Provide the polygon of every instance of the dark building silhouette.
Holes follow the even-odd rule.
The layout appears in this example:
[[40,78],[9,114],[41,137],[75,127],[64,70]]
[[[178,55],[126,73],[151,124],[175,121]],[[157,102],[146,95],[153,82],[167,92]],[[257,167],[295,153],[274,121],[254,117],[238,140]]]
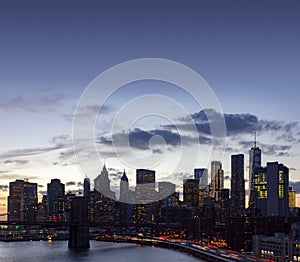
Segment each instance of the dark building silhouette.
[[102,224],[108,224],[114,222],[115,210],[116,199],[115,192],[111,191],[110,186],[110,182],[108,172],[106,167],[105,164],[104,165],[101,172],[96,178],[94,181],[95,189],[91,197],[93,198],[91,200],[94,204],[94,208],[92,216],[93,216],[93,221],[98,222]]
[[134,222],[138,224],[147,224],[154,223],[155,219],[155,213],[156,203],[152,202],[158,199],[157,191],[156,193],[155,188],[155,171],[146,169],[136,169],[136,189],[135,193],[136,199],[136,204],[134,210]]
[[255,199],[254,192],[255,192],[254,185],[254,179],[255,174],[254,173],[257,168],[261,167],[261,150],[260,148],[256,146],[256,138],[255,140],[254,145],[249,152],[249,208],[253,208],[254,206],[254,197]]
[[42,198],[42,202],[40,203],[38,203],[38,210],[36,220],[39,221],[47,221],[47,195],[43,195]]
[[122,202],[129,202],[130,198],[129,200],[130,194],[128,178],[126,174],[125,169],[124,171],[120,181],[120,196],[119,200]]
[[51,183],[47,183],[47,206],[48,220],[51,221],[65,221],[65,185],[58,179],[51,179]]
[[194,179],[199,181],[199,188],[203,190],[204,189],[207,187],[208,183],[208,169],[204,168],[196,168],[198,169],[194,169]]
[[221,192],[222,191],[220,190],[224,188],[224,172],[222,169],[222,163],[219,161],[212,161],[211,164],[211,197],[212,197],[217,201],[219,201]]
[[76,194],[72,192],[68,192],[67,194],[66,192],[65,199],[65,220],[67,221],[71,221],[71,203],[72,199],[76,197]]
[[184,180],[183,187],[183,200],[186,205],[193,207],[198,207],[199,205],[199,181],[194,179],[186,179],[188,180]]
[[244,170],[244,156],[243,154],[239,154],[237,155],[232,155],[231,158],[231,202],[234,214],[241,214],[245,208],[245,191]]
[[8,207],[8,221],[23,221],[34,222],[36,219],[37,210],[38,206],[37,189],[37,183],[31,183],[27,181],[21,180],[17,180],[14,182],[10,182],[9,186]]
[[271,216],[271,215],[284,217],[289,215],[289,169],[282,164],[278,164],[278,162],[268,162],[266,167],[256,168],[254,172],[254,207],[260,210],[261,216]]
[[83,190],[84,188],[83,192],[83,196],[85,197],[89,197],[90,195],[91,187],[90,180],[89,178],[85,178],[84,181]]
[[139,204],[148,203],[146,202],[157,200],[156,196],[157,197],[155,189],[155,172],[154,170],[142,169],[137,169],[136,172],[136,203]]
[[119,199],[120,201],[116,203],[116,210],[118,213],[119,222],[122,224],[126,224],[133,223],[135,197],[133,192],[129,189],[129,182],[125,170],[124,170],[123,174],[120,180],[120,197]]

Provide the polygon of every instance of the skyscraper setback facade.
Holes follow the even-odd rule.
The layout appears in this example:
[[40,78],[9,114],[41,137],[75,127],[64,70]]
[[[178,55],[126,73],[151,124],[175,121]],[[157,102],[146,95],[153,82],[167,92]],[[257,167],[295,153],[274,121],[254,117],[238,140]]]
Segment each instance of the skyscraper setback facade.
[[235,214],[239,214],[244,210],[245,206],[245,191],[244,170],[244,156],[243,154],[240,154],[236,155],[232,155],[231,158],[231,205]]

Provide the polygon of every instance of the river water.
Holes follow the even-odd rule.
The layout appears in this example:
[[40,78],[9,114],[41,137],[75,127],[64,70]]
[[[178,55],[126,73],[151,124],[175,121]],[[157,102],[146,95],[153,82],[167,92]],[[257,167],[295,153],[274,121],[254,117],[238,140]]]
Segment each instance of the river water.
[[84,262],[88,261],[107,262],[146,262],[151,261],[194,262],[204,261],[178,251],[171,250],[147,246],[141,246],[133,244],[115,243],[95,241],[90,241],[91,248],[87,250],[76,251],[68,248],[67,245],[67,241],[55,241],[51,242],[43,241],[31,241],[27,242],[0,242],[0,261],[7,262],[9,261],[14,262],[57,262],[61,261],[66,262],[77,261]]

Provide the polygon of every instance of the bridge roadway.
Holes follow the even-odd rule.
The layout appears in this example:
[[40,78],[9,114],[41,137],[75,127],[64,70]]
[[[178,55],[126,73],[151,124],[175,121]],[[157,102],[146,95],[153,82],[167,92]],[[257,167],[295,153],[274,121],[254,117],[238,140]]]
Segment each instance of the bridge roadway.
[[[127,228],[131,227],[140,228],[146,227],[151,228],[170,228],[179,229],[183,228],[183,226],[177,225],[171,224],[173,225],[165,224],[126,224],[108,223],[110,224],[95,222],[89,222],[89,227],[108,228]],[[14,226],[18,225],[21,226],[31,226],[52,227],[60,227],[65,226],[63,227],[78,226],[79,222],[74,221],[70,222],[52,221],[43,222],[39,221],[40,222],[20,221],[17,222],[13,221],[0,221],[0,225],[5,226],[13,225]]]
[[[117,236],[112,239],[103,237],[96,240],[100,241],[104,241],[132,243],[146,245],[156,246],[164,248],[174,249],[185,252],[189,253],[206,261],[218,262],[241,261],[259,261],[257,262],[268,261],[256,257],[246,256],[237,252],[232,251],[210,246],[211,247],[197,243],[181,240],[167,240],[159,238],[153,237],[127,236]],[[75,227],[80,225],[80,223],[75,221],[69,222],[22,222],[0,221],[0,225],[16,225],[50,227],[58,227],[63,226],[70,227],[75,226]],[[130,227],[138,227],[167,228],[169,227],[180,228],[180,226],[168,225],[154,225],[156,224],[148,225],[139,225],[129,224],[125,225],[111,224],[102,224],[93,222],[95,223],[89,223],[89,227],[98,227],[102,228],[107,227],[119,227],[123,228]]]
[[233,251],[219,248],[215,247],[208,247],[208,246],[193,242],[178,240],[167,240],[154,237],[138,237],[140,236],[132,237],[117,236],[113,238],[98,238],[97,240],[99,241],[123,243],[133,243],[137,244],[155,246],[163,248],[174,249],[179,251],[188,253],[196,257],[198,257],[206,261],[215,262],[222,262],[243,261],[248,262],[246,261],[266,262],[267,260],[256,257],[247,256]]

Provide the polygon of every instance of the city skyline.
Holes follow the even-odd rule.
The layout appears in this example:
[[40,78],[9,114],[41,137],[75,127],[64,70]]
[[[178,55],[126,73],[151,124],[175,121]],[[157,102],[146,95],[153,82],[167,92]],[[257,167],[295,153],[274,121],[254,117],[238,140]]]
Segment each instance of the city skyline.
[[[257,144],[262,151],[262,166],[271,161],[277,161],[289,167],[291,185],[300,194],[300,173],[299,156],[300,148],[299,107],[298,102],[300,77],[297,71],[300,65],[300,38],[298,33],[300,3],[296,1],[285,3],[277,1],[253,1],[247,3],[211,1],[207,3],[194,1],[184,5],[177,2],[147,4],[143,7],[139,2],[118,3],[119,9],[108,3],[92,3],[82,6],[77,3],[48,3],[44,5],[31,1],[27,1],[16,8],[10,3],[1,3],[0,23],[8,26],[0,28],[0,32],[3,37],[0,52],[0,66],[1,88],[0,113],[3,124],[1,129],[2,145],[0,150],[1,210],[6,210],[7,184],[13,180],[26,178],[41,185],[38,191],[45,191],[46,185],[52,178],[58,178],[71,190],[81,189],[84,177],[76,164],[72,146],[72,119],[78,102],[85,89],[100,73],[113,66],[132,59],[155,57],[177,61],[191,68],[206,80],[215,94],[223,110],[227,130],[226,151],[223,159],[212,159],[223,163],[225,188],[230,188],[230,154],[245,154],[245,177],[248,181],[249,151],[253,145],[255,129],[257,133]],[[96,127],[100,158],[110,168],[108,172],[112,175],[112,186],[117,186],[125,168],[130,185],[135,186],[135,169],[119,161],[112,152],[110,143],[113,138],[121,150],[123,145],[117,143],[122,136],[122,131],[130,133],[133,150],[142,158],[150,152],[149,142],[153,136],[160,136],[166,143],[166,155],[161,154],[158,147],[155,152],[162,160],[155,166],[136,166],[136,168],[150,168],[156,170],[156,180],[175,181],[176,186],[182,191],[182,178],[192,178],[193,174],[188,168],[176,174],[169,172],[182,146],[175,131],[170,126],[171,122],[162,117],[148,116],[133,123],[122,122],[117,133],[110,134],[110,124],[119,110],[137,97],[154,94],[170,98],[181,104],[199,127],[199,134],[205,138],[201,143],[203,153],[193,168],[210,168],[210,162],[205,155],[210,139],[205,111],[186,94],[171,84],[148,80],[130,84],[121,89],[108,99],[100,114]],[[182,127],[187,124],[184,118],[174,115],[176,125]],[[99,160],[99,173],[88,175],[92,180],[99,174],[103,164]],[[189,148],[193,148],[195,134],[191,134]],[[163,114],[165,109],[163,105],[153,103]],[[97,108],[87,108],[86,115],[93,114]]]

